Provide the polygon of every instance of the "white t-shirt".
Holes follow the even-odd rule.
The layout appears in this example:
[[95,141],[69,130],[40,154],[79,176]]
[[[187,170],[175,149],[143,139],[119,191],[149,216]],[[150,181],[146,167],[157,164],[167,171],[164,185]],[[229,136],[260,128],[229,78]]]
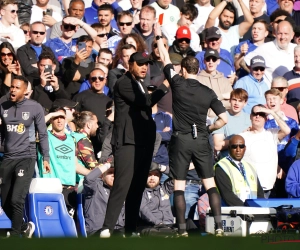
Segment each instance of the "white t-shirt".
[[277,145],[279,141],[278,138],[278,134],[279,128],[264,130],[259,133],[254,133],[250,131],[245,132],[240,134],[245,140],[246,148],[245,154],[243,160],[252,164],[256,169],[257,173],[260,183],[264,190],[271,190],[276,180],[278,162]]
[[13,24],[12,24],[8,27],[4,26],[0,20],[0,33],[6,33],[11,35],[12,37],[12,39],[5,38],[1,37],[0,39],[0,43],[4,42],[8,42],[11,43],[15,50],[16,51],[17,49],[25,44],[25,39],[24,32],[19,28]]
[[240,36],[239,33],[239,25],[234,25],[229,28],[228,32],[224,32],[224,31],[220,29],[220,31],[222,35],[222,42],[220,47],[230,52],[233,57],[234,57],[234,54],[235,48],[239,43]]
[[[198,10],[198,14],[197,18],[193,21],[193,24],[189,28],[199,34],[200,33],[204,30],[206,22],[210,13],[214,8],[212,5],[208,6],[200,6],[199,4],[195,4],[195,6]],[[217,27],[219,22],[218,17],[215,22],[215,26]]]
[[[32,8],[32,12],[30,22],[30,24],[37,21],[42,21],[43,17],[43,12],[44,10],[39,7],[35,5],[33,5]],[[62,21],[62,16],[58,13],[53,10],[53,12],[52,17],[58,22]],[[44,43],[50,38],[51,28],[46,25],[46,36],[43,42]]]
[[[169,46],[170,46],[173,44],[178,27],[178,25],[173,23],[168,23],[170,24],[164,25],[161,27],[163,34],[167,37]],[[191,30],[191,40],[190,47],[196,52],[201,51],[200,43],[200,39],[197,33]]]
[[150,5],[150,6],[154,7],[156,11],[156,17],[158,22],[160,22],[160,20],[162,20],[161,24],[162,26],[171,23],[175,23],[176,25],[180,17],[180,12],[179,8],[171,4],[168,5],[170,6],[166,9],[161,8],[157,3],[158,2],[155,2]]

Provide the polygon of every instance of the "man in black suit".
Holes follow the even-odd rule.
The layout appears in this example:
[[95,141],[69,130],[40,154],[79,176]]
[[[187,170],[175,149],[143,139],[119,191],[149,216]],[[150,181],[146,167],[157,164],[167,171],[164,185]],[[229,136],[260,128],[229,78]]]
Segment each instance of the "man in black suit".
[[149,59],[146,53],[136,52],[131,55],[129,61],[129,71],[118,80],[114,88],[115,115],[114,126],[111,143],[113,146],[115,170],[114,185],[111,191],[108,203],[106,215],[102,230],[100,234],[101,239],[110,237],[116,223],[124,201],[126,198],[125,219],[125,233],[128,235],[135,234],[142,196],[147,179],[152,159],[156,132],[156,127],[152,117],[151,107],[159,101],[168,91],[168,83],[162,85],[150,95],[142,79],[145,79],[148,67]]

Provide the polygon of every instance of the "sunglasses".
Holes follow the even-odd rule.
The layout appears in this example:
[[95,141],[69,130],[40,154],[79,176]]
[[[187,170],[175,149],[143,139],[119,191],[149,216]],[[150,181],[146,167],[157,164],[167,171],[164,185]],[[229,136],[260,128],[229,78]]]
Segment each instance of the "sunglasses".
[[107,78],[106,77],[100,76],[94,76],[96,77],[91,77],[92,82],[96,82],[97,80],[97,79],[102,82],[103,81]]
[[131,26],[132,24],[132,22],[119,22],[119,25],[122,26],[126,25],[127,26]]
[[5,53],[1,52],[1,57],[6,57],[4,56],[13,57],[13,53],[9,52],[10,53]]
[[190,43],[190,39],[186,38],[182,38],[177,40],[179,42],[177,43],[181,43],[185,42],[189,44]]
[[263,67],[257,67],[253,68],[253,71],[261,71],[261,72],[265,71],[265,68]]
[[25,35],[30,31],[25,30],[23,30],[23,31]]
[[210,62],[212,60],[214,62],[215,62],[219,59],[215,57],[208,57],[206,58],[205,59],[206,62]]
[[[156,42],[154,45],[153,43],[153,46],[155,49],[159,47],[158,46]],[[167,46],[165,43],[164,45],[165,49]]]
[[104,33],[100,34],[97,34],[98,37],[102,38],[106,36],[107,38],[109,34],[110,33]]
[[74,25],[69,24],[65,24],[63,25],[64,29],[69,30],[70,29],[71,30],[75,30],[76,28],[76,26]]
[[276,89],[280,91],[281,92],[287,88],[285,87],[272,87],[272,89]]
[[259,116],[265,118],[266,116],[266,114],[262,112],[251,112],[251,115],[254,116]]
[[[18,15],[19,11],[17,10],[10,10],[10,13],[15,14],[13,13],[17,13]],[[8,9],[4,9],[2,10],[6,10]]]
[[237,149],[239,146],[240,149],[244,149],[245,148],[245,144],[232,144],[230,147],[230,148],[235,149]]
[[33,34],[38,35],[36,34],[45,35],[45,32],[37,31],[32,31]]

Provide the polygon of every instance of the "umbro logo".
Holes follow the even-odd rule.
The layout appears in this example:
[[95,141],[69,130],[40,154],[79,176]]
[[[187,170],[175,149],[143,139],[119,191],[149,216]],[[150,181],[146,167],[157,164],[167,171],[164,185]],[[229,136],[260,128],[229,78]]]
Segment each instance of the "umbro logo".
[[69,146],[62,144],[64,145],[61,145],[55,148],[55,150],[56,150],[64,154],[65,154],[69,153],[73,151]]

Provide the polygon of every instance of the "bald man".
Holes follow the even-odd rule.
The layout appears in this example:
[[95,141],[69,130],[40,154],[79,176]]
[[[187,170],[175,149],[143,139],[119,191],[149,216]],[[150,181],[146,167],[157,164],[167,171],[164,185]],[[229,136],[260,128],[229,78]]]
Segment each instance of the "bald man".
[[253,51],[247,54],[244,59],[247,65],[250,65],[250,61],[254,56],[261,55],[265,60],[266,67],[264,79],[270,89],[271,85],[272,79],[278,76],[283,76],[287,72],[293,69],[294,65],[294,49],[297,44],[290,43],[294,36],[293,26],[287,21],[281,21],[277,27],[275,40],[267,43],[263,44]]
[[243,137],[239,135],[234,135],[229,141],[229,155],[218,162],[214,165],[215,171],[215,181],[220,194],[223,201],[228,206],[243,206],[246,199],[264,198],[264,193],[259,181],[255,168],[250,164],[242,160],[245,153],[246,149],[245,141]]

